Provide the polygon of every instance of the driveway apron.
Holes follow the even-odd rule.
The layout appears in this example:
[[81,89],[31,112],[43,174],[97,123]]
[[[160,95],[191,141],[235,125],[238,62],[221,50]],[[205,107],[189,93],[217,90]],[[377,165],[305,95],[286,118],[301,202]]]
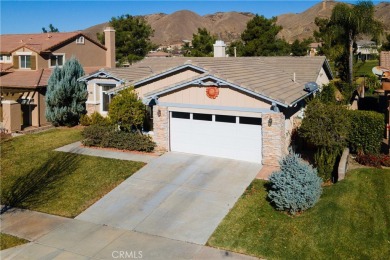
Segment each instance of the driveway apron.
[[189,154],[169,152],[153,160],[139,171],[125,181],[77,217],[77,219],[110,226],[198,244],[204,245],[215,229],[232,207],[261,169],[260,164],[220,158]]

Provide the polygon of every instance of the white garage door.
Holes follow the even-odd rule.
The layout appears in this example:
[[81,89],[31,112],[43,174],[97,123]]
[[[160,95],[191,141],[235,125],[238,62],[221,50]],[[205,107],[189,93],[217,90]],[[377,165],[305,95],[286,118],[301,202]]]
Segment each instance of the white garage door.
[[171,151],[199,154],[253,162],[261,163],[262,155],[261,156],[262,146],[261,118],[221,115],[202,114],[198,113],[174,112],[170,112],[170,139]]

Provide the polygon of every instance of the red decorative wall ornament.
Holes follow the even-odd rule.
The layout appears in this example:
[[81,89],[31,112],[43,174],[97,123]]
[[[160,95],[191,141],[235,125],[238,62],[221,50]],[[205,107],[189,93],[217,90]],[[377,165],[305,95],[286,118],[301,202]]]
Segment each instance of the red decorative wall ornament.
[[209,86],[211,87],[207,87],[206,90],[206,95],[211,99],[215,99],[217,98],[219,94],[219,90],[218,87],[214,86]]

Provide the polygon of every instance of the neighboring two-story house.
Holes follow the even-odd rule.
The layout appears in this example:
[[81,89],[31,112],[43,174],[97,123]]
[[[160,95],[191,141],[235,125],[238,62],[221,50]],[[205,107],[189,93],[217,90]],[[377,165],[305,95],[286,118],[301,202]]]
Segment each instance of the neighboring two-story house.
[[1,115],[2,128],[8,131],[18,131],[25,127],[31,126],[38,127],[47,124],[45,116],[45,96],[47,83],[53,69],[57,66],[61,67],[69,59],[73,56],[77,58],[82,65],[86,73],[96,70],[98,68],[106,67],[108,68],[115,67],[115,31],[111,28],[105,29],[106,46],[103,45],[80,32],[55,33],[21,34],[0,35],[0,83],[2,110]]

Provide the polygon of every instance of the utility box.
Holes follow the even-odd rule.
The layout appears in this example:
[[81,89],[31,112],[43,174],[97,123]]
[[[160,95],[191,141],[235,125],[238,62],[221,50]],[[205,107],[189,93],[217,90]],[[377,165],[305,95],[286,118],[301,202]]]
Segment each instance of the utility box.
[[6,131],[10,133],[11,132],[20,131],[21,129],[21,125],[22,121],[21,120],[22,115],[21,114],[21,105],[15,101],[7,100],[5,100],[0,103],[2,103],[3,117],[3,126],[6,130]]

